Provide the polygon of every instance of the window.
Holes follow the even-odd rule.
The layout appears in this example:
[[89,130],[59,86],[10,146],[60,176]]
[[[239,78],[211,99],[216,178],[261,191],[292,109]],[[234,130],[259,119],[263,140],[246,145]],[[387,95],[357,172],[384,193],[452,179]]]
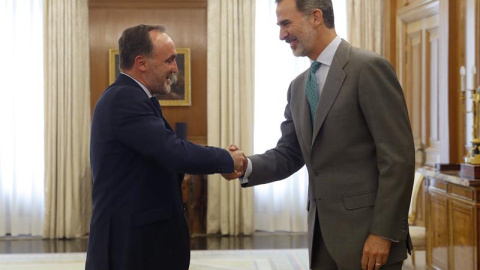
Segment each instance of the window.
[[[274,147],[281,135],[280,125],[284,118],[283,114],[285,109],[288,86],[295,77],[310,66],[310,60],[306,57],[294,57],[289,45],[279,39],[279,28],[277,24],[275,1],[258,0],[256,4],[255,69],[255,94],[254,153],[262,153]],[[304,167],[300,171],[285,180],[266,185],[256,186],[254,190],[255,206],[254,212],[255,218],[255,229],[265,231],[276,231],[307,232],[307,213],[306,209],[308,180],[308,173]],[[346,2],[339,0],[333,0],[334,7],[336,30],[339,36],[346,39]]]
[[3,54],[2,65],[0,65],[0,73],[2,84],[0,88],[0,124],[1,128],[0,137],[0,236],[5,234],[18,235],[40,235],[42,231],[42,225],[44,213],[44,108],[43,35],[43,0],[0,0],[0,33],[2,33],[2,42],[0,42],[0,50]]

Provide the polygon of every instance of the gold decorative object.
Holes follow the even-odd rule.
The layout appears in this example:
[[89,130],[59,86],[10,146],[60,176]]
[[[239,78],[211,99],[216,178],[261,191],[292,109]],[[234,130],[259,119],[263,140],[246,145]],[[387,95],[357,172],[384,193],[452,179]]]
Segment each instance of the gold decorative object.
[[465,68],[463,65],[460,70],[461,80],[461,100],[466,101],[466,92],[470,92],[470,98],[472,101],[472,106],[471,111],[466,113],[472,113],[473,118],[471,148],[468,156],[464,158],[465,163],[475,165],[480,165],[480,139],[479,135],[480,105],[480,86],[475,87],[476,67],[472,67],[473,86],[471,89],[467,89],[466,85],[465,76]]

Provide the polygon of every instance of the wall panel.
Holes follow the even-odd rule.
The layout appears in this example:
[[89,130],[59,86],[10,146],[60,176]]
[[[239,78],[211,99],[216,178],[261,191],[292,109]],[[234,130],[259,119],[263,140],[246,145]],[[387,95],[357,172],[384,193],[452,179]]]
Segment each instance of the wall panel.
[[176,0],[161,1],[155,0],[143,0],[138,2],[122,0],[91,0],[89,4],[90,42],[91,92],[91,102],[92,112],[95,105],[102,93],[108,85],[108,50],[112,48],[118,48],[118,39],[125,28],[141,23],[148,24],[164,24],[167,28],[167,32],[173,39],[177,48],[191,48],[192,107],[163,107],[163,113],[172,126],[177,122],[187,122],[187,138],[193,142],[205,144],[207,133],[207,94],[206,90],[207,84],[206,80],[207,60],[206,56],[207,48],[207,0],[192,0],[188,1]]

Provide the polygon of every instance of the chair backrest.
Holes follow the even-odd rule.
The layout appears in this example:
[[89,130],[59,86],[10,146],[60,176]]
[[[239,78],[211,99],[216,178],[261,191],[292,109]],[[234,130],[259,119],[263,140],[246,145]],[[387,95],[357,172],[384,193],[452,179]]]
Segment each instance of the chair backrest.
[[408,221],[411,226],[415,222],[417,213],[416,214],[417,208],[417,201],[419,193],[420,190],[423,183],[424,177],[424,175],[416,171],[414,179],[414,182],[409,210]]

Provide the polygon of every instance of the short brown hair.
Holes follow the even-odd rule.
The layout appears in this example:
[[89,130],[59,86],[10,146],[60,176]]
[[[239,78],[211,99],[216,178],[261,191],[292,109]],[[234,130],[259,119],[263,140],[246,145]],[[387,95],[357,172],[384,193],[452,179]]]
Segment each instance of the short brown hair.
[[153,30],[158,31],[164,33],[166,29],[164,25],[146,25],[142,24],[125,29],[122,34],[118,41],[119,49],[119,66],[122,71],[132,69],[136,56],[141,55],[148,57],[151,55],[153,49],[153,45],[150,37],[149,32]]

